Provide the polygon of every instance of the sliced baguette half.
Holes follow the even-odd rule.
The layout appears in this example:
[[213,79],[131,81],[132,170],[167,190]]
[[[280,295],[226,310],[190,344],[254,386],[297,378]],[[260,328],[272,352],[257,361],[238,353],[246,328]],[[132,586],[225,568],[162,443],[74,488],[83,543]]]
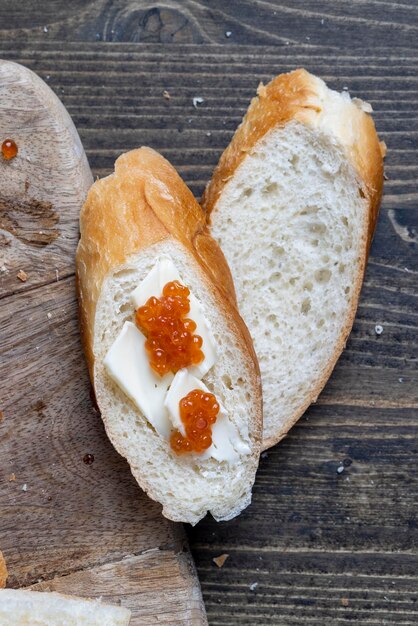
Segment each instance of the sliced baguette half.
[[[80,218],[81,237],[77,253],[77,274],[83,341],[97,400],[108,436],[119,453],[127,459],[135,478],[149,496],[163,505],[163,514],[172,520],[195,523],[210,511],[216,519],[231,519],[249,504],[260,451],[262,432],[261,384],[257,362],[249,334],[235,307],[232,282],[229,269],[219,248],[209,234],[204,213],[172,166],[159,154],[147,147],[123,154],[116,162],[114,174],[94,183],[89,193]],[[251,451],[232,463],[188,455],[177,456],[171,449],[168,441],[156,432],[138,409],[113,382],[104,367],[104,358],[125,322],[132,319],[134,311],[130,302],[131,294],[163,254],[173,260],[183,280],[201,304],[218,346],[218,359],[202,381],[224,406],[231,421]]]
[[131,613],[127,608],[104,604],[97,600],[89,600],[52,592],[43,592],[9,589],[2,589],[0,593],[0,626],[118,626],[129,626]]
[[278,76],[266,86],[261,85],[233,139],[224,152],[202,199],[202,205],[207,212],[212,234],[221,246],[232,272],[240,311],[252,335],[261,370],[264,402],[264,425],[263,448],[268,448],[280,440],[320,393],[343,349],[354,320],[369,248],[374,230],[383,188],[383,156],[385,145],[379,143],[368,104],[343,93],[330,90],[323,81],[300,68],[291,73]]

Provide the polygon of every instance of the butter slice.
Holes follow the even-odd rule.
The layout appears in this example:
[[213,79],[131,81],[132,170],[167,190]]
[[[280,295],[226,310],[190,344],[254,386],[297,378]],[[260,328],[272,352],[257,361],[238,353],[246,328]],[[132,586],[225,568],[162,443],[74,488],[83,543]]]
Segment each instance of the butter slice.
[[[162,256],[157,261],[153,268],[133,292],[131,296],[135,309],[145,304],[151,296],[161,297],[164,286],[169,282],[177,281],[184,285],[179,273],[170,257]],[[190,292],[189,300],[190,302],[190,311],[187,317],[193,320],[196,324],[195,334],[199,335],[203,341],[202,350],[204,354],[204,360],[198,365],[189,367],[189,371],[195,376],[200,379],[209,371],[216,361],[216,344],[208,321],[205,317],[200,303],[194,295]]]
[[159,376],[151,369],[145,347],[146,338],[132,322],[125,322],[120,333],[108,352],[104,360],[104,366],[111,377],[128,397],[132,400],[159,434],[168,439],[172,428],[167,410],[164,405],[164,400],[169,386],[173,379],[173,374],[169,373],[163,377]]
[[[249,447],[241,438],[236,428],[229,419],[226,410],[217,399],[220,405],[220,410],[215,423],[212,427],[212,446],[203,454],[196,455],[196,458],[202,460],[212,457],[219,461],[226,461],[230,463],[236,462],[241,455],[250,453],[251,451]],[[164,404],[168,411],[169,417],[174,428],[177,429],[184,435],[186,434],[180,415],[179,401],[183,398],[192,390],[199,389],[205,392],[209,392],[209,389],[198,379],[189,373],[188,369],[183,369],[176,374],[169,390]]]

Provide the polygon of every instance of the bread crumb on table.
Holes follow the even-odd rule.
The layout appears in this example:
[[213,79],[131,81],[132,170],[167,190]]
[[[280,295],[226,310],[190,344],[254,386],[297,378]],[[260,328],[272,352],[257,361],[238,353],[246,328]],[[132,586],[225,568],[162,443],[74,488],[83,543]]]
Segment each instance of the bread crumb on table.
[[343,607],[347,607],[349,606],[349,602],[348,598],[342,598],[341,600],[341,604]]
[[23,282],[26,282],[28,277],[25,271],[21,270],[20,269],[17,275],[17,278]]
[[164,90],[163,93],[163,97],[168,100],[171,98],[170,93],[166,90]]
[[222,568],[229,556],[230,555],[226,553],[224,554],[219,555],[221,556],[215,557],[213,558],[213,562],[220,568]]
[[9,481],[16,481],[16,477],[15,473],[11,473],[8,478]]

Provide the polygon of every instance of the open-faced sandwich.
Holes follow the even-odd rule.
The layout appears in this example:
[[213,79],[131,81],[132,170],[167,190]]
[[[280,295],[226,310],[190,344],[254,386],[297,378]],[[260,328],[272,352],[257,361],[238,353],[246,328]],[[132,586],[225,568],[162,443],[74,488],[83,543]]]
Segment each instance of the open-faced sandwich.
[[77,276],[83,338],[93,386],[107,433],[114,446],[128,461],[133,474],[142,488],[163,506],[163,514],[173,520],[195,523],[209,511],[218,519],[231,519],[249,504],[259,457],[262,431],[261,387],[258,366],[249,334],[235,307],[233,287],[229,269],[219,248],[209,234],[204,213],[172,166],[159,154],[147,147],[123,154],[116,162],[113,174],[93,184],[81,213],[80,224],[81,236],[77,253]]

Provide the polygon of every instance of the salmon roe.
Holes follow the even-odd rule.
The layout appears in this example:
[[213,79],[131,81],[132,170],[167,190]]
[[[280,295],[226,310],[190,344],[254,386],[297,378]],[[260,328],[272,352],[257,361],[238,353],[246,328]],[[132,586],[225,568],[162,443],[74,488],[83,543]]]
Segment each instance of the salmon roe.
[[189,452],[194,452],[201,453],[212,445],[212,432],[211,427],[215,422],[220,409],[219,405],[214,394],[206,392],[197,389],[188,393],[185,397],[181,399],[179,404],[180,412],[180,416],[185,428],[186,434],[185,438],[181,432],[177,430],[172,433],[170,440],[170,444],[173,450],[179,455]]
[[171,371],[175,373],[180,369],[199,364],[205,357],[201,349],[203,341],[199,335],[195,335],[196,323],[185,316],[190,312],[189,289],[178,282],[174,281],[166,284],[163,290],[163,294],[161,298],[153,297],[149,298],[145,305],[136,310],[135,318],[136,324],[147,338],[145,345],[149,358],[151,368],[161,376]]
[[2,153],[3,157],[7,160],[9,160],[15,157],[16,157],[17,153],[18,153],[18,149],[17,145],[14,140],[10,139],[7,139],[3,141],[1,148]]

